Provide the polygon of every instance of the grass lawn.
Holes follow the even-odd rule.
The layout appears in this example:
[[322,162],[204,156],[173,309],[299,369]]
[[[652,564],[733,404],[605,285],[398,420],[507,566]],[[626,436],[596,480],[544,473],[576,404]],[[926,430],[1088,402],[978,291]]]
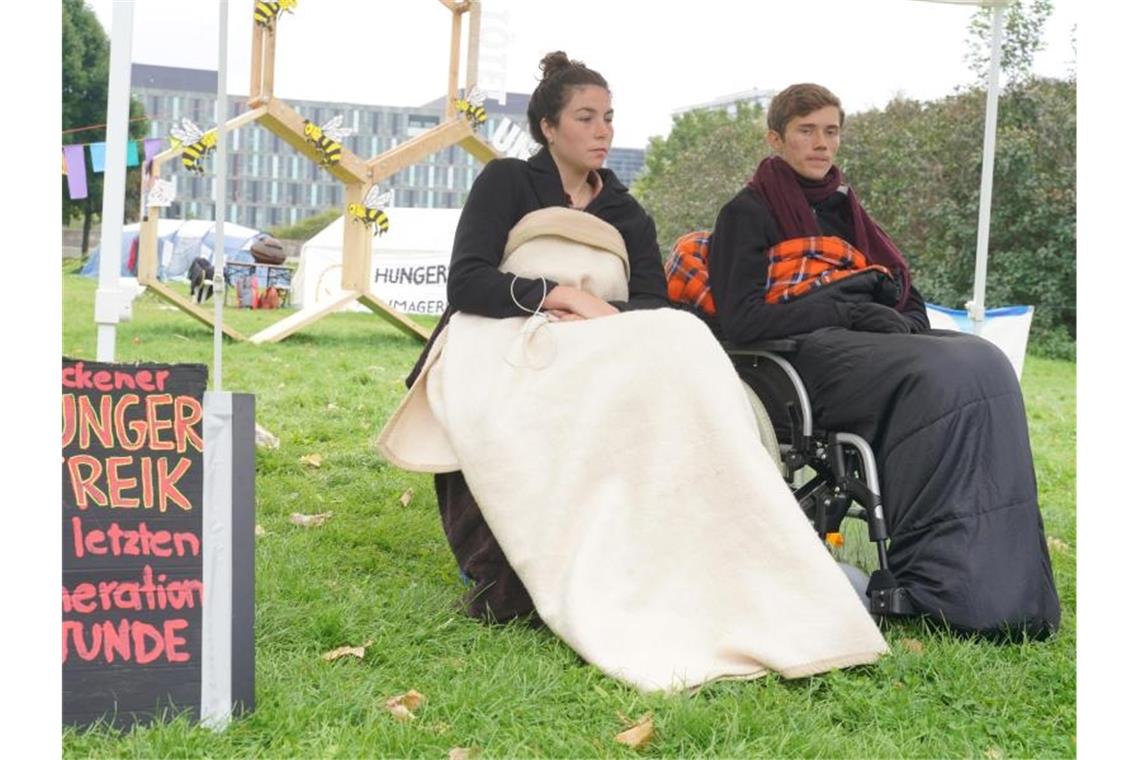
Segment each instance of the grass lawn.
[[[180,720],[121,733],[106,729],[64,733],[65,757],[445,757],[452,747],[478,748],[484,757],[636,755],[612,737],[646,712],[652,715],[657,735],[641,753],[662,756],[799,757],[1034,757],[1075,755],[1075,364],[1029,357],[1023,377],[1042,509],[1063,610],[1062,632],[1050,642],[1003,646],[959,640],[917,624],[889,624],[884,632],[893,652],[877,665],[796,681],[769,677],[755,681],[715,683],[685,696],[644,696],[589,667],[548,631],[517,625],[492,628],[461,616],[454,607],[463,590],[440,526],[430,477],[399,471],[377,458],[372,440],[405,391],[402,381],[421,347],[370,314],[333,315],[276,345],[226,344],[223,371],[226,389],[256,393],[258,422],[281,438],[279,450],[257,450],[257,523],[265,530],[256,547],[256,710],[219,735]],[[212,363],[212,332],[148,294],[135,301],[133,320],[119,325],[117,360]],[[67,356],[94,359],[96,330],[92,321],[95,281],[63,273],[63,347]],[[412,689],[427,697],[414,720],[399,723],[384,708],[385,699]],[[227,311],[227,319],[246,336],[277,319],[281,313]],[[364,657],[326,662],[322,652],[370,641]],[[322,527],[306,529],[289,524],[290,513],[334,513]],[[321,467],[306,467],[300,458],[319,453]],[[415,495],[406,507],[399,498],[409,488]]]

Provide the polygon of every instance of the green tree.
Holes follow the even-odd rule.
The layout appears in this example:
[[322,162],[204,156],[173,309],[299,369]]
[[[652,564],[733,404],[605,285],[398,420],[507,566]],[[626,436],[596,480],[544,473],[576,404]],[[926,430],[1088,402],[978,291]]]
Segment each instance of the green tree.
[[[885,108],[853,115],[845,126],[839,162],[869,211],[892,236],[912,264],[916,282],[929,301],[959,308],[972,296],[981,170],[985,91],[978,88],[929,103],[895,100]],[[1075,281],[1076,82],[1033,78],[1010,87],[1002,94],[996,140],[986,299],[988,305],[1033,304],[1035,308],[1032,338],[1035,351],[1068,358],[1073,355],[1076,326]]]
[[684,233],[699,229],[711,229],[721,206],[743,187],[769,149],[764,139],[767,129],[762,108],[741,103],[733,115],[722,111],[691,111],[676,117],[668,137],[653,137],[647,150],[645,172],[633,183],[632,191],[655,219],[659,243],[663,256],[667,255],[676,239]]
[[[93,11],[81,0],[62,0],[62,144],[80,144],[105,141],[108,91],[108,75],[110,42]],[[62,220],[65,225],[78,216],[84,219],[82,251],[86,255],[92,221],[101,211],[103,174],[93,172],[88,162],[86,166],[88,197],[74,202],[69,197],[66,178],[62,180]],[[138,213],[140,172],[136,167],[128,173],[125,221],[135,221]],[[132,139],[146,135],[148,123],[142,103],[131,98],[129,134]]]
[[[847,116],[838,162],[869,213],[888,231],[910,261],[917,284],[928,301],[960,309],[972,294],[983,142],[985,91],[979,87],[930,102],[896,99],[883,108]],[[996,148],[986,302],[991,305],[1034,304],[1032,343],[1035,352],[1071,358],[1075,343],[1075,264],[1076,82],[1032,78],[1008,87],[1001,97]],[[719,208],[747,182],[759,160],[768,152],[762,111],[747,107],[734,115],[712,112],[689,113],[677,118],[669,137],[652,139],[646,158],[646,170],[632,188],[655,219],[663,254],[684,231],[712,228]]]
[[[1053,0],[1013,0],[1006,10],[1003,32],[1000,67],[1007,83],[1025,82],[1031,75],[1033,61],[1037,52],[1043,48],[1042,32],[1045,24],[1053,10]],[[966,60],[981,84],[988,80],[990,61],[992,20],[992,11],[987,8],[981,8],[972,15],[969,23]]]

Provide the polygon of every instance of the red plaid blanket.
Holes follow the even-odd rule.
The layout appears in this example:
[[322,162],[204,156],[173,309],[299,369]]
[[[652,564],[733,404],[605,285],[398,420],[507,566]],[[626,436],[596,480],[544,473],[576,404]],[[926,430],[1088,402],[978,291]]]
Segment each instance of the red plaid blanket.
[[768,251],[769,263],[768,278],[765,288],[765,302],[770,303],[785,303],[814,289],[869,269],[877,270],[890,275],[885,267],[868,263],[867,256],[841,238],[832,236],[824,237],[792,238],[773,246]]
[[706,229],[687,233],[678,239],[665,263],[665,268],[668,298],[675,303],[686,304],[695,307],[708,316],[715,316],[716,311],[708,280],[708,267],[707,262],[708,244],[711,232]]

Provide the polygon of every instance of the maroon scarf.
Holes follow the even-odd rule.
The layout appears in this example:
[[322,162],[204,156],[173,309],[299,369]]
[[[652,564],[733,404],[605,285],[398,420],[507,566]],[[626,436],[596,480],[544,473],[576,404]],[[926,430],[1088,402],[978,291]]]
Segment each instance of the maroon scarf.
[[[769,206],[785,239],[820,236],[822,232],[809,204],[821,202],[836,192],[844,182],[842,172],[834,164],[822,180],[810,180],[799,175],[788,163],[778,156],[771,156],[761,161],[747,187]],[[895,274],[900,288],[900,297],[896,308],[902,309],[909,295],[910,285],[909,268],[902,254],[890,238],[867,213],[857,199],[852,188],[848,187],[846,193],[852,217],[856,248],[867,256],[871,263],[882,265]]]

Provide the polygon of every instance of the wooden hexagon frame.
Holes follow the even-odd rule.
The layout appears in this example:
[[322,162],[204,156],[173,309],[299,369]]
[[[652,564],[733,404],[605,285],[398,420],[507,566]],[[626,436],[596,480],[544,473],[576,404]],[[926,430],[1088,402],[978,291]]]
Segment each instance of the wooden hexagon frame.
[[[468,91],[476,84],[481,4],[480,0],[437,0],[451,12],[451,46],[445,119],[438,125],[367,161],[343,147],[340,162],[325,168],[345,186],[345,203],[361,203],[369,187],[430,155],[456,144],[483,163],[501,155],[457,112],[459,57],[463,14],[468,14],[466,85]],[[342,296],[323,304],[306,307],[272,324],[248,339],[254,343],[276,342],[356,300],[403,332],[426,342],[429,332],[371,293],[368,276],[371,263],[371,233],[364,224],[355,224],[346,212],[342,261]],[[303,136],[303,118],[286,103],[273,96],[276,24],[266,27],[253,23],[250,95],[245,112],[223,124],[223,134],[253,122],[262,125],[316,164],[321,159],[318,149]],[[138,283],[207,326],[214,326],[213,316],[157,279],[157,228],[161,207],[151,206],[141,222],[138,255]],[[143,173],[143,198],[151,178],[160,176],[161,165],[181,155],[181,148],[172,148],[157,154]],[[223,322],[222,331],[233,340],[247,339]]]

